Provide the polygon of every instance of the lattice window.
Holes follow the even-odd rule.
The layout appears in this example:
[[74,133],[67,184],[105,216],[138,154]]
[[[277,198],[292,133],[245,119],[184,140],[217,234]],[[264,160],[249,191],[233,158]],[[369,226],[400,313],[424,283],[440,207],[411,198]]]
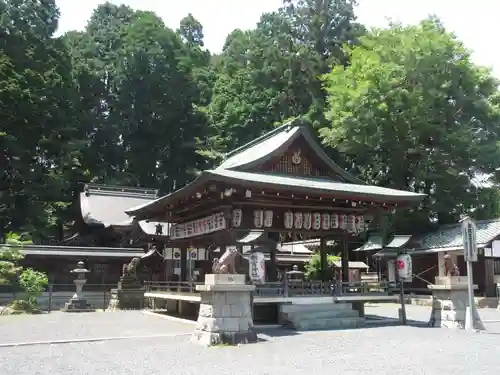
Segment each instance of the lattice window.
[[306,175],[311,175],[311,172],[312,166],[308,159],[304,158],[303,161],[303,174]]
[[95,273],[107,273],[108,268],[107,266],[109,265],[105,264],[94,264],[94,265],[93,269]]
[[500,275],[500,260],[498,259],[494,259],[494,275]]
[[283,155],[282,155],[278,163],[273,165],[272,167],[272,171],[275,172],[281,173],[288,172],[289,170],[289,161],[288,156],[289,155],[285,154]]

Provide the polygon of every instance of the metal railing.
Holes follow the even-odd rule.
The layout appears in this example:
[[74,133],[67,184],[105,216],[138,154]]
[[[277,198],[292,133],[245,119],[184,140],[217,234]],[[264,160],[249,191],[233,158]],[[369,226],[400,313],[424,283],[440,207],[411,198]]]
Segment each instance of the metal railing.
[[[51,311],[60,310],[66,302],[68,302],[75,292],[75,284],[50,284],[45,290],[37,299],[39,308],[44,311]],[[111,289],[114,289],[118,286],[115,284],[85,284],[83,288],[83,296],[94,309],[107,309],[111,296]],[[4,291],[0,292],[0,305],[6,305],[17,299],[23,299],[27,297],[23,292],[8,292]]]

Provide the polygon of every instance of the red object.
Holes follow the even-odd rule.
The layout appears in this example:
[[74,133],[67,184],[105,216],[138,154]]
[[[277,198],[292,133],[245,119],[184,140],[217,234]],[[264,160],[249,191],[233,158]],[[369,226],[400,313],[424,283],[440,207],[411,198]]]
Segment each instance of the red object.
[[404,261],[400,260],[398,261],[397,262],[397,268],[400,269],[404,269],[405,267]]

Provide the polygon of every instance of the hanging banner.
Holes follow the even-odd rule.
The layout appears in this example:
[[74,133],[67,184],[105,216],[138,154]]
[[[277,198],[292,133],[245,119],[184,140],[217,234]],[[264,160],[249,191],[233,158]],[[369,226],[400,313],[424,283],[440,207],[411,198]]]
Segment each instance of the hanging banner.
[[185,223],[173,224],[170,228],[170,238],[174,240],[192,237],[207,234],[226,229],[227,227],[226,221],[223,211],[209,216]]
[[265,257],[264,253],[260,252],[250,253],[249,260],[249,272],[250,278],[254,284],[261,284],[265,282]]

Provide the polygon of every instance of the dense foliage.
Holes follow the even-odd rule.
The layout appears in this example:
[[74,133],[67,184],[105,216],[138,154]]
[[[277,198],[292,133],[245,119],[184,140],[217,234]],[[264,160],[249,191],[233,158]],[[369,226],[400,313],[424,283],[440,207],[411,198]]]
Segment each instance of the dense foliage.
[[73,219],[69,207],[79,183],[87,181],[159,188],[163,194],[185,185],[202,169],[211,167],[224,153],[256,137],[289,118],[301,116],[317,129],[328,152],[335,160],[370,183],[428,193],[432,199],[394,221],[398,230],[424,228],[432,223],[453,223],[465,211],[485,219],[500,214],[497,190],[472,183],[476,177],[497,172],[500,162],[498,139],[500,121],[498,83],[491,73],[471,63],[469,52],[434,19],[409,28],[395,25],[386,30],[367,30],[355,21],[355,0],[285,0],[280,10],[263,15],[255,30],[234,30],[227,38],[222,52],[215,56],[203,47],[203,26],[190,14],[182,19],[177,30],[169,29],[156,14],[107,3],[97,7],[85,29],[55,37],[59,13],[54,1],[0,0],[0,235],[13,231],[28,231],[41,238],[55,235]]
[[32,244],[32,241],[24,239],[19,235],[10,232],[6,237],[6,243],[10,246],[0,245],[0,286],[4,287],[7,286],[14,293],[16,298],[8,310],[13,313],[29,312],[33,313],[38,312],[37,303],[37,297],[41,295],[48,284],[48,275],[30,268],[24,268],[19,265],[23,258],[21,251],[23,245]]

